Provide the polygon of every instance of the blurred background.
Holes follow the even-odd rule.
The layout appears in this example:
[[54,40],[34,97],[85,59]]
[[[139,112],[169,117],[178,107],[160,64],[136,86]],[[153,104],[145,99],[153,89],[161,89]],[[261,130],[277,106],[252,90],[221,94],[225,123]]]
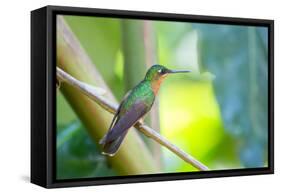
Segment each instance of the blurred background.
[[[193,23],[114,19],[109,18],[78,16],[64,16],[65,20],[91,59],[113,93],[120,103],[125,93],[143,79],[146,71],[151,65],[157,63],[172,69],[187,69],[193,72],[187,75],[181,74],[168,76],[162,85],[152,113],[147,117],[146,122],[170,141],[206,165],[212,170],[262,167],[267,166],[268,148],[268,42],[268,33],[267,28],[246,26]],[[106,157],[102,156],[97,142],[89,136],[85,127],[59,89],[57,92],[57,178],[61,179],[110,176],[120,175],[118,171],[108,164]],[[141,136],[157,162],[162,172],[183,172],[196,171],[196,169],[182,160],[166,149],[156,145],[149,138]]]

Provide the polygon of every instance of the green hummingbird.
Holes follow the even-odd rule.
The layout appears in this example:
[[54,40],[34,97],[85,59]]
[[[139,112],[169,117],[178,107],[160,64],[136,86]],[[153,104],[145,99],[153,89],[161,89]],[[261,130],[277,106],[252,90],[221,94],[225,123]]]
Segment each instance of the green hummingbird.
[[127,93],[121,102],[114,116],[108,131],[106,135],[101,139],[99,143],[102,144],[103,150],[102,154],[112,156],[117,152],[129,129],[131,127],[138,121],[144,117],[146,113],[148,113],[153,105],[155,98],[156,97],[161,84],[164,79],[168,74],[177,73],[185,73],[191,71],[185,70],[177,71],[169,69],[161,65],[156,64],[150,67],[146,74],[144,79],[131,90]]

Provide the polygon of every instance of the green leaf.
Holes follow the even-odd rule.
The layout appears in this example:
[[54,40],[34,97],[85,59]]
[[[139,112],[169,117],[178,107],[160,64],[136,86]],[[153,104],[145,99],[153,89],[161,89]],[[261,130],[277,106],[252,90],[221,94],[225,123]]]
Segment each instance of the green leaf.
[[106,158],[100,154],[100,151],[95,143],[91,140],[89,136],[85,131],[80,122],[77,121],[61,129],[57,136],[57,178],[60,179],[85,178],[90,177],[96,177],[113,176],[117,174],[107,165]]
[[69,126],[62,128],[64,127],[57,127],[59,128],[57,136],[57,144],[56,146],[58,150],[65,142],[66,142],[71,139],[73,135],[79,131],[81,124],[79,122],[75,122],[68,125]]

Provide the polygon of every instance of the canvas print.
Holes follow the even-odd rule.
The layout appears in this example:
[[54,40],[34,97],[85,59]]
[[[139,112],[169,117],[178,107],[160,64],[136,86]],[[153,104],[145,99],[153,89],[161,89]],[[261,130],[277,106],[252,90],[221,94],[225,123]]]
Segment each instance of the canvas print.
[[60,180],[174,173],[186,173],[204,171],[243,169],[268,167],[268,36],[268,28],[262,26],[188,22],[184,21],[169,21],[74,15],[56,15],[56,22],[56,135],[55,172],[56,179]]

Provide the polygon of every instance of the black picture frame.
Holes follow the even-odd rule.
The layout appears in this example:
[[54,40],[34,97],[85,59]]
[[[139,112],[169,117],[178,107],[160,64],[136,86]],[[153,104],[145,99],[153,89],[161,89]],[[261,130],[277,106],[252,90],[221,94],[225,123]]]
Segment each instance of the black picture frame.
[[[31,182],[38,185],[49,188],[77,186],[96,185],[159,181],[190,179],[199,178],[222,177],[247,175],[270,174],[274,173],[274,20],[269,20],[238,18],[179,14],[115,10],[104,9],[84,8],[53,6],[47,6],[31,12]],[[56,154],[55,144],[56,138],[56,113],[55,109],[56,95],[56,68],[56,14],[112,17],[138,19],[160,20],[171,21],[179,21],[207,23],[259,26],[263,26],[268,27],[269,37],[268,42],[269,56],[268,54],[269,74],[268,88],[269,92],[269,119],[268,134],[269,138],[268,145],[268,167],[226,170],[214,170],[206,172],[199,172],[177,173],[146,175],[125,176],[98,178],[73,179],[65,180],[56,180],[55,176],[56,168],[56,164],[55,160]]]

